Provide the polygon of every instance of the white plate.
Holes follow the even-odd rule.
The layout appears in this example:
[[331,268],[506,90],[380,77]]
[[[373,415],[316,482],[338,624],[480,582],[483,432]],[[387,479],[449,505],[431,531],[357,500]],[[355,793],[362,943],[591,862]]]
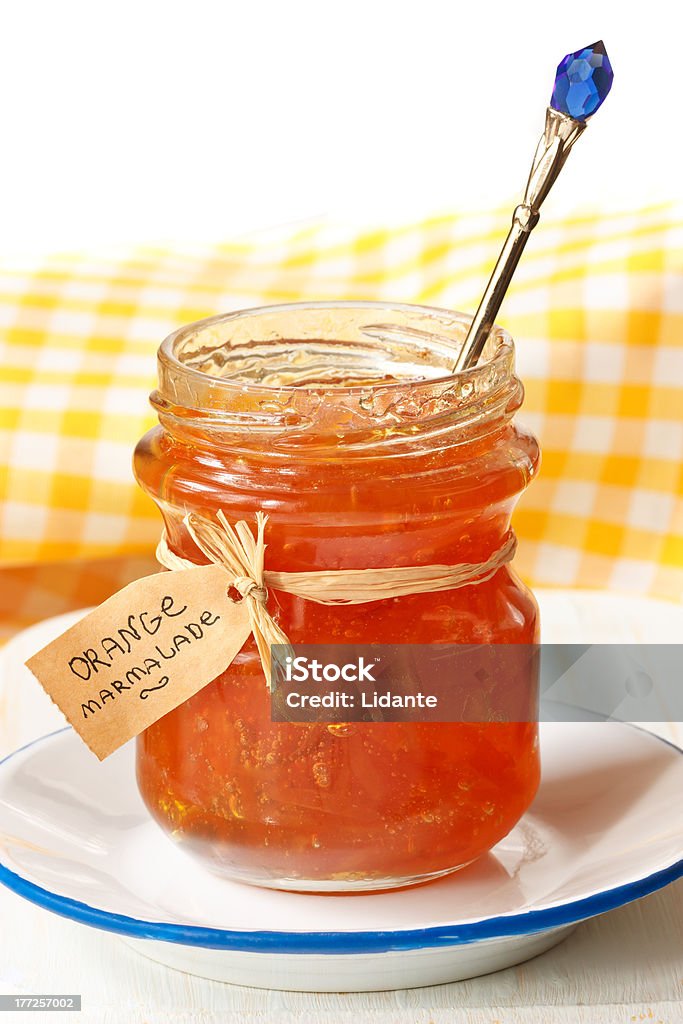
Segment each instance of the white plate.
[[543,780],[537,798],[522,822],[486,857],[458,874],[409,891],[363,896],[308,896],[254,888],[218,879],[182,853],[151,821],[136,790],[131,744],[100,765],[69,728],[33,742],[0,763],[0,881],[29,900],[74,920],[117,933],[142,953],[169,966],[211,978],[252,986],[315,991],[359,991],[439,984],[501,969],[545,951],[566,935],[576,923],[655,891],[683,874],[683,758],[679,749],[631,726],[614,723],[553,723],[542,726]]

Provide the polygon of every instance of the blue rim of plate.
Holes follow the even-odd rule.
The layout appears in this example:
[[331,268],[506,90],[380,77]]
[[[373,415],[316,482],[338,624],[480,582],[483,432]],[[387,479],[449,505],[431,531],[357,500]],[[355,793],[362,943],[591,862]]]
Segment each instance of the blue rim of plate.
[[[18,875],[0,862],[0,882],[16,894],[49,911],[95,928],[131,937],[206,948],[263,953],[315,954],[366,954],[464,945],[482,941],[528,935],[572,925],[624,905],[662,888],[683,876],[683,857],[673,864],[641,879],[557,906],[459,924],[423,928],[386,931],[321,932],[245,931],[145,921],[96,908],[82,902],[50,892]],[[69,726],[33,740],[0,760],[0,767],[31,747],[73,730]],[[628,723],[620,723],[644,732],[683,755],[683,749],[663,738]]]

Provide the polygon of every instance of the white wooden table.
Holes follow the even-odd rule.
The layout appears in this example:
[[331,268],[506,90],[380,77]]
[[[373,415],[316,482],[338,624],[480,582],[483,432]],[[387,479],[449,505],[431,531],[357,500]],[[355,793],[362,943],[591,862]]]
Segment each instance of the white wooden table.
[[[679,1024],[683,1021],[683,879],[665,890],[581,925],[564,943],[530,962],[493,975],[440,987],[380,993],[322,995],[266,991],[228,986],[174,972],[136,955],[115,936],[88,928],[41,910],[0,886],[0,993],[82,993],[82,1014],[8,1013],[0,1015],[0,1023],[75,1020],[92,1024],[208,1024],[237,1021],[249,1024],[446,1024]],[[593,642],[615,640],[679,642],[683,633],[683,609],[674,606],[608,596],[553,593],[542,595],[545,636],[557,642]],[[64,723],[44,694],[26,678],[10,681],[7,672],[0,675],[0,756]],[[662,723],[648,727],[683,746],[683,725]]]

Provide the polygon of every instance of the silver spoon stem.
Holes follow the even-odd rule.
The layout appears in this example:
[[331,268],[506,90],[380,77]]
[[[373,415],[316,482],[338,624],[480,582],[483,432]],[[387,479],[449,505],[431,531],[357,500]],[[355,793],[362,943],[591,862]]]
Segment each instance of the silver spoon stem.
[[540,207],[561,170],[574,143],[586,128],[586,122],[578,121],[549,107],[546,112],[545,129],[537,148],[522,203],[515,208],[510,230],[453,369],[455,373],[475,365],[480,357],[530,233],[538,222]]

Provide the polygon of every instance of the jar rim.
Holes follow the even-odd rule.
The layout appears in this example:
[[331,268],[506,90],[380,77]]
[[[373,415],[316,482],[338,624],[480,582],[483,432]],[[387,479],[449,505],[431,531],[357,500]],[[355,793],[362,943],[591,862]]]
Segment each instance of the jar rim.
[[524,390],[514,372],[514,344],[509,334],[494,324],[479,364],[454,374],[452,369],[472,319],[466,314],[438,307],[385,301],[337,300],[278,304],[239,310],[186,324],[166,338],[158,352],[159,385],[150,398],[163,426],[175,433],[210,433],[215,439],[251,435],[253,442],[291,440],[302,433],[319,436],[321,443],[370,444],[369,437],[382,429],[394,440],[406,435],[441,433],[480,424],[481,428],[519,407]]
[[[375,300],[318,300],[274,304],[244,308],[191,322],[177,329],[166,337],[159,347],[157,355],[160,370],[174,373],[230,391],[236,389],[242,392],[271,392],[304,391],[315,394],[349,394],[378,389],[384,390],[405,388],[408,380],[380,381],[369,384],[337,385],[332,386],[308,385],[267,384],[211,375],[187,365],[175,354],[178,344],[199,332],[220,325],[258,316],[308,310],[341,309],[378,310],[428,314],[435,318],[446,317],[450,323],[457,322],[463,327],[469,327],[473,316],[446,308],[422,304]],[[493,324],[488,341],[495,341],[492,349],[487,342],[489,357],[466,369],[441,375],[412,383],[438,385],[450,381],[472,381],[495,368],[502,368],[506,362],[511,362],[509,371],[513,370],[514,345],[512,337],[503,327]],[[458,352],[457,348],[454,352],[454,362]]]

